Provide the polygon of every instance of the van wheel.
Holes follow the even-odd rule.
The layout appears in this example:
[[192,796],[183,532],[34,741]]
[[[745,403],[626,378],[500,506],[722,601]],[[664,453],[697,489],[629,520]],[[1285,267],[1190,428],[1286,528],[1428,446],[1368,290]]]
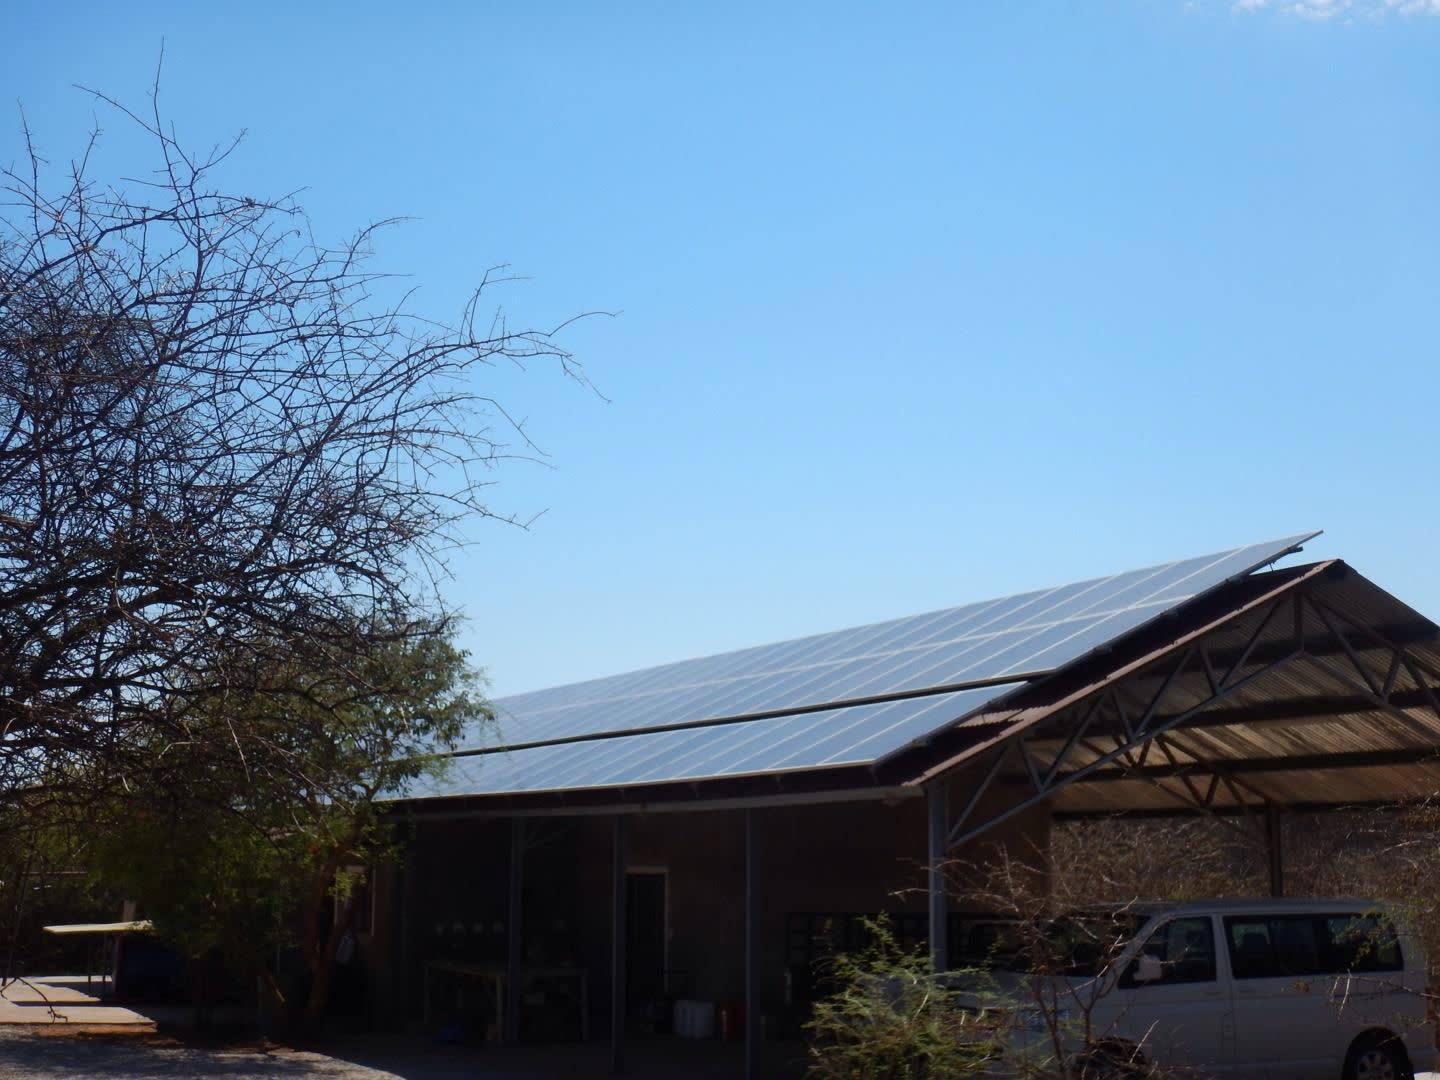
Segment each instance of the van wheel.
[[1393,1035],[1365,1035],[1355,1041],[1348,1054],[1343,1075],[1344,1080],[1413,1080],[1414,1075],[1403,1045]]
[[1122,1042],[1102,1042],[1094,1045],[1077,1056],[1071,1063],[1071,1075],[1074,1080],[1138,1080],[1149,1075],[1148,1068],[1138,1048]]

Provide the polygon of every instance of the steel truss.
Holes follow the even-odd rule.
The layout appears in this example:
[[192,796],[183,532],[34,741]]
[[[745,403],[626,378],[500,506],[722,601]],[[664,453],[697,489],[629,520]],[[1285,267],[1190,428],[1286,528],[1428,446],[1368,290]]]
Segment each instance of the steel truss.
[[[1241,773],[1243,764],[1200,760],[1176,738],[1182,729],[1271,673],[1306,665],[1345,693],[1353,705],[1387,713],[1405,722],[1436,753],[1434,734],[1415,722],[1408,709],[1424,707],[1440,718],[1440,672],[1413,650],[1352,619],[1324,599],[1309,580],[1253,609],[1248,615],[1259,619],[1240,648],[1219,649],[1216,637],[1234,634],[1235,620],[1225,622],[1147,666],[1005,739],[992,751],[980,781],[944,834],[947,849],[960,847],[1003,822],[1047,800],[1067,786],[1088,779],[1139,779],[1153,784],[1179,802],[1201,812],[1215,812],[1222,796],[1257,830],[1274,832],[1276,805]],[[1017,775],[1024,794],[989,816],[977,811],[1000,777]],[[1361,764],[1423,759],[1426,749],[1352,755]],[[1063,734],[1063,744],[1051,759],[1035,751],[1037,741],[1052,742]],[[1159,680],[1153,692],[1134,693],[1154,680]],[[1414,685],[1401,689],[1402,677]]]

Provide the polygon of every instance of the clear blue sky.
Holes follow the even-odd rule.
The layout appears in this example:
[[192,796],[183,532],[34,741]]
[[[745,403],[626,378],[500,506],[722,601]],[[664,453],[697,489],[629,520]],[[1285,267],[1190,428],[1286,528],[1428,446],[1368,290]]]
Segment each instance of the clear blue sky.
[[[414,273],[424,310],[448,316],[489,264],[508,263],[527,278],[502,294],[516,322],[546,323],[594,307],[623,313],[579,327],[569,338],[609,403],[546,369],[492,375],[484,385],[528,421],[553,466],[503,469],[492,501],[507,513],[546,512],[529,531],[478,525],[445,594],[471,618],[463,639],[503,693],[992,596],[1323,526],[1308,555],[1340,555],[1430,616],[1440,618],[1435,479],[1440,315],[1440,3],[1355,0],[850,5],[826,4],[63,4],[10,0],[1,13],[0,158],[15,160],[21,103],[46,152],[61,161],[78,149],[94,108],[74,82],[142,102],[163,37],[167,110],[184,138],[207,144],[249,130],[230,185],[268,194],[302,186],[319,234],[336,238],[374,217],[413,215],[380,249],[384,268]],[[102,172],[132,163],[129,133],[104,117]]]

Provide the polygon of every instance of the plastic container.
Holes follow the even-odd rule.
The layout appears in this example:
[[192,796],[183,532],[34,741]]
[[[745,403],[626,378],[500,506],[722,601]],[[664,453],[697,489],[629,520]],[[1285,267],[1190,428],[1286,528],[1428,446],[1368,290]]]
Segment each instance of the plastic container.
[[691,1039],[708,1039],[715,1037],[716,1025],[716,1007],[714,1002],[689,999],[676,1000],[674,1008],[674,1032],[677,1037]]
[[736,1042],[741,1040],[744,1035],[745,1014],[743,1002],[736,1000],[728,1000],[720,1004],[718,1011],[719,1033],[722,1042]]

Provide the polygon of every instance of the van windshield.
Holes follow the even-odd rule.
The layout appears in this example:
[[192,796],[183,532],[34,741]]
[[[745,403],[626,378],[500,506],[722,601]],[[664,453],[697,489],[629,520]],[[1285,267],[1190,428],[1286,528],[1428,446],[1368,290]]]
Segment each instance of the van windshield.
[[1065,913],[1038,926],[1015,925],[1003,947],[996,950],[992,963],[997,970],[1069,976],[1095,976],[1104,971],[1148,920],[1148,916],[1124,910],[1082,910]]

